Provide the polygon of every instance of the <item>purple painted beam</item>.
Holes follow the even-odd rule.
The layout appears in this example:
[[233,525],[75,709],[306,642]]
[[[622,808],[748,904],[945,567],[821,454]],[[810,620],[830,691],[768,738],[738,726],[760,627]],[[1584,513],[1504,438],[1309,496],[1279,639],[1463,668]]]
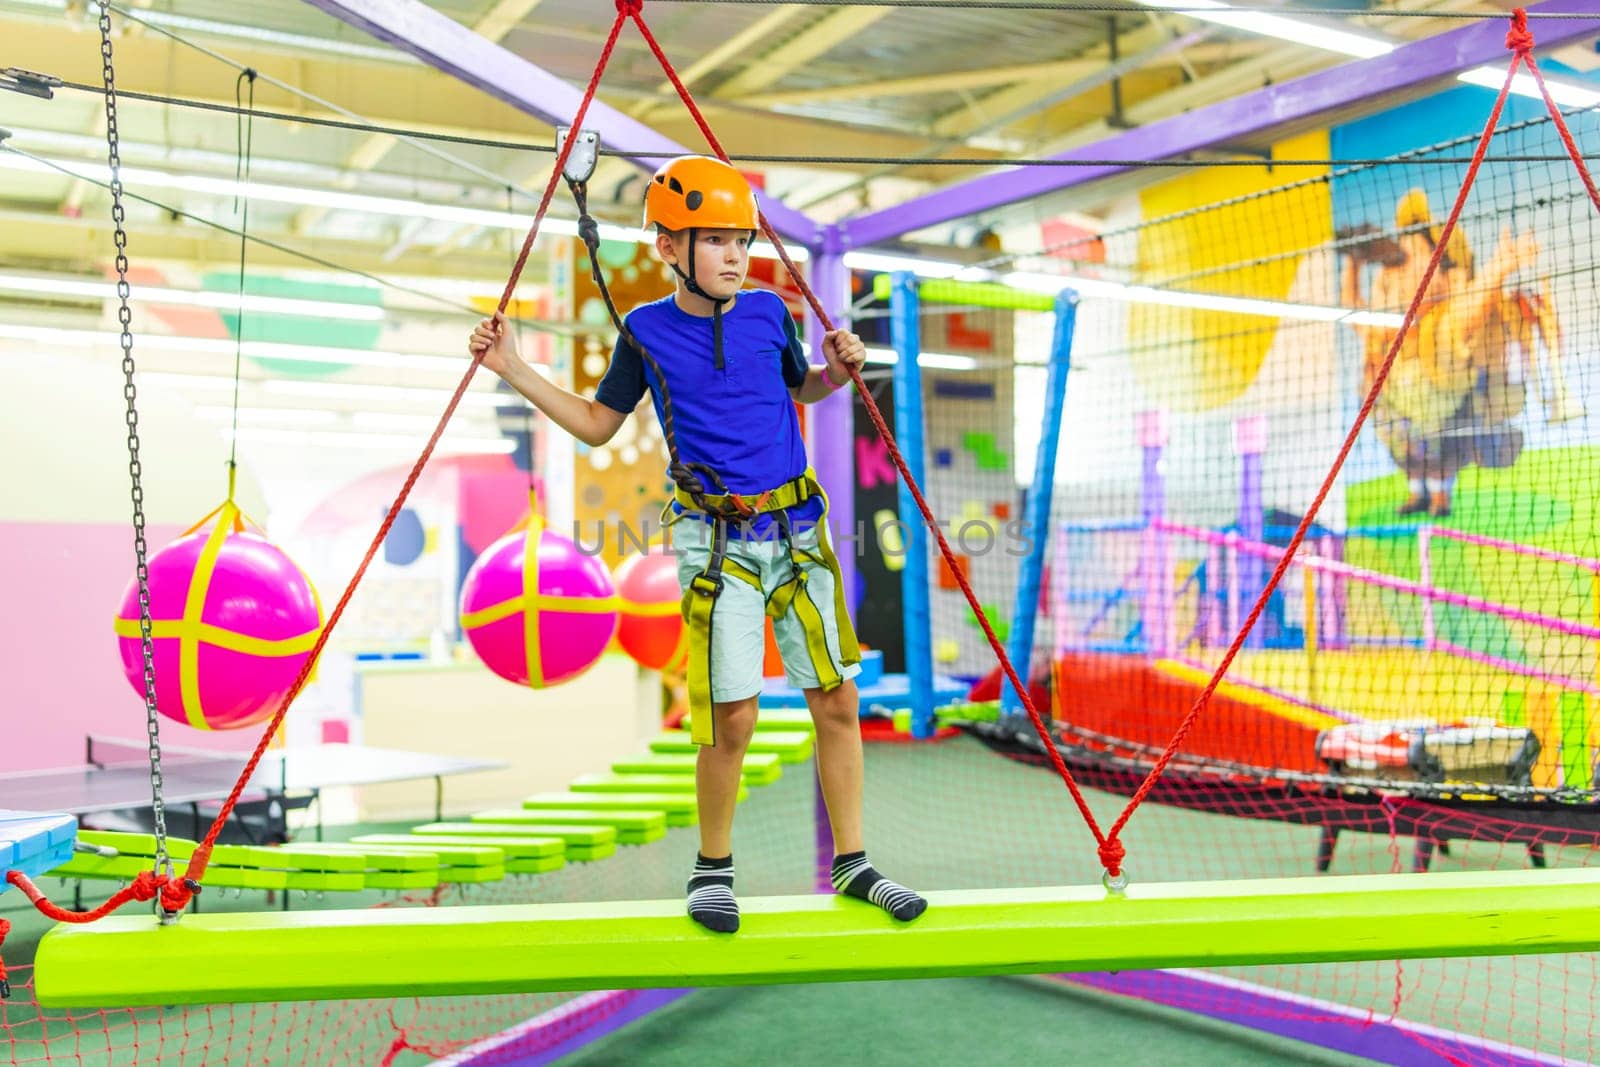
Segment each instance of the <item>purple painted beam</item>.
[[[845,388],[809,408],[813,466],[829,499],[828,532],[833,538],[849,613],[853,621],[857,607],[856,573],[860,545],[855,533],[854,388]],[[850,276],[840,253],[815,252],[807,275],[829,318],[837,328],[850,328]],[[806,318],[807,339],[815,360],[821,361],[822,323],[808,308]]]
[[1572,1061],[1418,1023],[1372,1015],[1341,1005],[1310,1000],[1196,971],[1133,971],[1049,976],[1055,980],[1180,1009],[1282,1037],[1400,1067],[1448,1067],[1455,1064],[1492,1062],[1510,1067],[1554,1067]]
[[[1144,126],[1059,155],[1055,159],[1159,160],[1323,117],[1369,98],[1398,91],[1417,90],[1471,68],[1510,60],[1504,41],[1509,19],[1489,19],[1399,47],[1386,56],[1348,63]],[[863,248],[933,225],[977,214],[1000,206],[1099,180],[1132,169],[1113,166],[1055,167],[1022,167],[948,186],[913,201],[838,224],[838,237],[844,249]],[[1531,26],[1542,48],[1594,36],[1595,21],[1579,18],[1534,21]],[[1600,0],[1549,0],[1527,8],[1528,12],[1600,13]]]
[[[569,124],[582,98],[581,90],[416,0],[305,0],[313,6],[526,113],[554,126]],[[585,126],[600,132],[603,144],[652,155],[629,158],[638,165],[653,172],[667,156],[686,154],[692,151],[596,99],[587,111]],[[761,196],[761,207],[769,221],[784,236],[811,247],[821,241],[821,230],[816,222],[772,197]]]

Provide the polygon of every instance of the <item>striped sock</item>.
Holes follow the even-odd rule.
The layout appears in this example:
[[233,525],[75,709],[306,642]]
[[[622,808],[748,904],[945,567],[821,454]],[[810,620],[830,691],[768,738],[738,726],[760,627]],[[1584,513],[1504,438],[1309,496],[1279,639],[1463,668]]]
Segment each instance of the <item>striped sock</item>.
[[697,853],[697,860],[691,877],[687,885],[689,915],[704,927],[715,932],[732,933],[739,929],[739,910],[733,891],[734,868],[731,855],[718,859],[709,859]]
[[867,859],[865,851],[837,855],[832,866],[831,881],[838,892],[868,901],[882,908],[899,921],[910,921],[921,915],[927,906],[927,901],[916,893],[887,879],[875,870]]

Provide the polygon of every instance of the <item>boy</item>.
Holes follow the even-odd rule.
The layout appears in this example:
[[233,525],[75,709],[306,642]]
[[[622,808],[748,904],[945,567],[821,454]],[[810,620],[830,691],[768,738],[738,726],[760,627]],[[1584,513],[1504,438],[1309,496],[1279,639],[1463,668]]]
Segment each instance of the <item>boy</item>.
[[863,767],[856,685],[859,655],[825,526],[826,499],[809,470],[793,402],[814,403],[850,383],[849,366],[864,361],[864,344],[850,331],[832,330],[821,341],[826,367],[810,368],[792,318],[780,298],[763,290],[742,291],[758,220],[755,196],[738,172],[718,159],[690,156],[666,163],[646,186],[644,228],[655,231],[655,252],[678,276],[674,295],[632,310],[593,401],[553,386],[521,360],[502,316],[483,321],[472,334],[469,350],[562,428],[593,447],[609,441],[648,391],[666,434],[677,445],[676,482],[674,547],[690,630],[689,676],[692,723],[699,749],[696,776],[701,848],[687,888],[689,916],[712,931],[732,933],[739,925],[730,834],[743,759],[753,733],[762,681],[764,617],[771,613],[789,682],[803,689],[815,726],[818,769],[836,848],[831,878],[837,891],[874,903],[904,922],[918,917],[927,905],[921,896],[882,877],[865,858],[861,826]]

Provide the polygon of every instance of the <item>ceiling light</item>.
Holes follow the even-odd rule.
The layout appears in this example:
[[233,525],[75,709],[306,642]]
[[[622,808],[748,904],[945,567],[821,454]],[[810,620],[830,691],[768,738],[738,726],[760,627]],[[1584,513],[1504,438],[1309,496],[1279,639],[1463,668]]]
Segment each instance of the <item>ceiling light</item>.
[[[298,398],[301,402],[319,400],[422,405],[440,412],[452,393],[447,389],[290,379],[243,379],[242,386],[245,391],[259,390],[268,395]],[[137,377],[138,384],[229,395],[234,389],[233,376],[198,374],[177,372],[141,371]],[[520,396],[469,389],[461,401],[462,408],[496,409],[525,403]],[[332,410],[347,410],[350,405],[343,403]]]
[[[354,321],[380,321],[386,313],[378,304],[362,304],[245,294],[243,298],[244,311],[251,312]],[[115,284],[84,279],[30,275],[0,274],[0,291],[107,299],[115,299],[117,295]],[[181,306],[207,307],[237,313],[240,303],[239,294],[214,291],[191,291],[155,286],[133,285],[130,292],[134,301]]]
[[[330,424],[338,421],[339,415],[335,410],[327,409],[256,407],[241,407],[237,409],[237,420],[242,424],[274,423],[300,425]],[[232,423],[235,417],[235,409],[225,405],[197,405],[192,412],[196,417],[205,421]]]
[[1350,309],[1341,307],[1256,299],[1125,284],[1108,280],[1031,272],[1013,272],[1002,276],[1001,283],[1029,291],[1055,293],[1070,288],[1081,296],[1103,298],[1122,302],[1168,306],[1286,319],[1320,322],[1340,322],[1351,325],[1398,328],[1403,320],[1403,315]]
[[[141,333],[134,336],[135,350],[160,350],[232,355],[238,347],[247,357],[326,364],[371,366],[392,369],[435,369],[464,370],[465,358],[269,342],[247,341],[239,347],[234,340],[223,338],[199,338]],[[113,332],[4,324],[0,324],[0,338],[76,347],[100,345],[120,348],[120,335]]]
[[846,253],[843,258],[844,265],[849,268],[886,273],[905,271],[916,273],[919,277],[940,278],[950,278],[967,269],[961,265],[934,260],[861,251]]
[[1298,45],[1317,48],[1359,58],[1372,58],[1389,54],[1395,47],[1395,42],[1335,28],[1331,25],[1260,12],[1238,12],[1215,0],[1139,0],[1147,6],[1158,8],[1179,8],[1184,16],[1291,42]]
[[[930,369],[957,370],[972,370],[978,367],[978,361],[973,357],[934,352],[921,352],[918,357],[918,367]],[[874,346],[869,346],[866,350],[867,363],[893,365],[899,362],[898,353],[893,349]]]
[[[417,60],[409,54],[394,49],[272,30],[258,27],[179,15],[159,11],[139,9],[137,19],[155,26],[189,30],[199,34],[232,38],[277,45],[298,52],[318,52],[402,64],[417,64]],[[67,0],[6,0],[9,5],[38,8],[60,12],[67,10]]]
[[[451,395],[452,390],[354,383],[273,379],[261,384],[265,392],[274,395],[381,402],[401,402],[427,404],[441,411]],[[504,406],[525,406],[525,401],[519,395],[470,390],[462,397],[462,405],[484,408],[498,408]]]
[[[418,436],[412,435],[241,427],[235,437],[240,443],[287,444],[329,449],[382,450],[414,453],[419,447]],[[507,454],[515,450],[516,442],[507,438],[454,437],[446,435],[437,443],[436,453],[477,454]],[[223,428],[220,433],[225,441],[232,436],[228,428]]]
[[[1545,82],[1555,103],[1564,107],[1587,108],[1600,104],[1600,90],[1546,77]],[[1508,68],[1484,66],[1458,74],[1458,81],[1499,91],[1504,84]],[[1512,80],[1511,93],[1536,99],[1542,99],[1536,80],[1529,74],[1519,73]]]

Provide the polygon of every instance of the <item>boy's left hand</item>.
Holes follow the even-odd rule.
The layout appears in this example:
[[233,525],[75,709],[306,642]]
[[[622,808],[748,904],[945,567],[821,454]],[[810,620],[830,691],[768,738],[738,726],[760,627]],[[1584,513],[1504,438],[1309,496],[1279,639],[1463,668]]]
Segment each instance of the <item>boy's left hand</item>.
[[859,337],[848,330],[836,329],[825,334],[822,340],[822,352],[828,366],[831,379],[843,384],[851,379],[850,367],[862,364],[866,357],[866,347]]

